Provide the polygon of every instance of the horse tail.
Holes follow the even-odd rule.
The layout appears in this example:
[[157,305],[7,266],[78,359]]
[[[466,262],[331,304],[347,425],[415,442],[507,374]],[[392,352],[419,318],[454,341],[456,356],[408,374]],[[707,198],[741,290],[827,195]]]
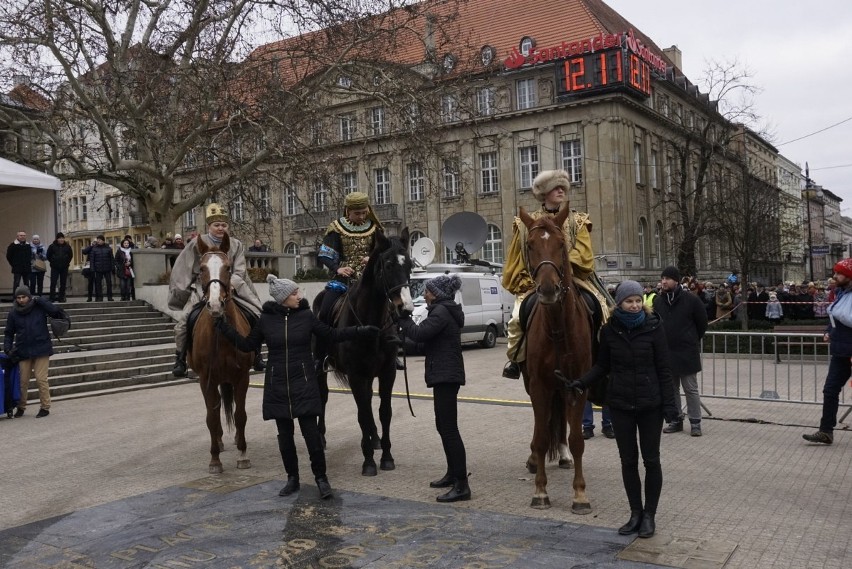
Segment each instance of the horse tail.
[[220,392],[222,399],[222,408],[224,412],[225,418],[229,431],[234,427],[234,389],[232,384],[228,383],[220,383]]
[[566,420],[565,413],[565,405],[563,397],[557,392],[551,399],[551,409],[550,418],[548,426],[549,436],[547,455],[547,461],[554,461],[558,456],[559,446]]

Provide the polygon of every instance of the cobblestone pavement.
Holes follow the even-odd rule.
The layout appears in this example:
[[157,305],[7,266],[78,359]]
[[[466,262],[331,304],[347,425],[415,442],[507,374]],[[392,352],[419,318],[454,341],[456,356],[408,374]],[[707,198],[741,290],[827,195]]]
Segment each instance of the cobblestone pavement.
[[[232,493],[251,513],[254,543],[273,543],[288,553],[258,545],[257,551],[278,551],[272,557],[254,558],[243,566],[319,566],[340,548],[349,547],[394,515],[395,529],[415,520],[441,519],[472,543],[475,528],[492,528],[482,543],[497,543],[501,535],[531,524],[549,555],[484,566],[532,567],[635,566],[614,556],[628,542],[613,532],[628,516],[615,442],[598,435],[587,441],[584,467],[593,513],[581,517],[570,512],[571,471],[548,467],[551,510],[530,509],[534,483],[524,468],[533,420],[521,382],[499,378],[504,353],[500,348],[465,350],[468,385],[461,390],[460,429],[467,448],[473,500],[450,506],[437,505],[428,483],[446,470],[439,438],[435,431],[431,399],[416,397],[412,401],[416,417],[412,417],[403,398],[395,399],[391,435],[397,470],[372,477],[360,476],[361,455],[354,403],[348,393],[333,393],[330,402],[328,448],[329,476],[340,503],[359,505],[344,512],[355,537],[317,544],[315,554],[304,554],[306,541],[288,546],[282,535],[281,518],[313,506],[315,490],[307,482],[295,502],[276,497],[282,474],[274,423],[260,421],[261,390],[250,389],[248,439],[252,469],[236,472],[234,452],[222,455],[227,474],[251,476],[253,483]],[[703,398],[712,416],[703,421],[704,437],[694,438],[682,433],[663,435],[664,490],[657,518],[658,537],[643,542],[669,543],[701,540],[709,548],[733,545],[728,568],[843,568],[852,566],[852,534],[847,530],[852,509],[852,432],[839,430],[831,447],[806,444],[800,434],[816,429],[820,412],[818,405]],[[0,539],[13,539],[16,555],[26,551],[28,536],[63,523],[60,544],[87,541],[100,530],[95,520],[144,535],[164,529],[163,513],[151,504],[162,504],[164,495],[185,504],[187,487],[206,479],[209,456],[203,404],[196,383],[122,394],[54,402],[49,417],[36,420],[30,408],[23,419],[0,419],[0,452],[5,459],[0,489],[6,498],[0,524]],[[473,567],[472,548],[451,549],[445,558],[429,564],[428,547],[419,562],[397,565],[409,549],[386,549],[336,566],[410,566]],[[599,536],[608,552],[603,558],[559,549],[559,544],[591,543]],[[411,393],[430,395],[423,383],[422,358],[409,358]],[[33,567],[111,567],[59,558],[52,566],[33,554]],[[118,567],[157,566],[163,558],[140,555]],[[101,512],[121,510],[128,503],[134,520],[103,518]],[[11,549],[0,547],[2,566],[19,566],[20,557],[9,558]],[[671,555],[656,558],[657,563],[699,567]],[[435,544],[445,533],[433,530],[418,536]],[[309,478],[306,450],[298,441],[304,477]],[[150,506],[157,516],[139,517]],[[102,542],[109,549],[125,542]],[[405,391],[401,374],[396,389]],[[194,566],[220,566],[199,561]],[[203,514],[204,499],[196,498]]]

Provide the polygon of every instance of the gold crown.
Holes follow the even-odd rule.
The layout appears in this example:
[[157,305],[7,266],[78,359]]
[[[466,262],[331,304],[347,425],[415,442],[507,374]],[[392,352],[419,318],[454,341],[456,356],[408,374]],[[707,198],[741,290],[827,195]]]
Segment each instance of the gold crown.
[[206,213],[206,222],[208,225],[215,222],[228,222],[228,215],[226,210],[220,205],[216,203],[212,203],[207,206]]

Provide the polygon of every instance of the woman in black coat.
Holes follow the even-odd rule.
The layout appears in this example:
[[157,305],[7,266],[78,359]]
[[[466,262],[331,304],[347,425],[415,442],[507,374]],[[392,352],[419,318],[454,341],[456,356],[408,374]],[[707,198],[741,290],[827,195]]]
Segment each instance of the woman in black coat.
[[441,438],[447,462],[447,471],[443,478],[430,483],[430,487],[437,488],[452,487],[448,492],[437,497],[437,502],[451,502],[470,499],[471,493],[468,481],[465,448],[458,429],[457,418],[457,398],[460,387],[466,383],[460,336],[464,321],[464,313],[462,307],[454,301],[455,293],[461,289],[461,280],[457,275],[442,275],[426,282],[424,297],[427,303],[428,316],[417,326],[410,317],[404,317],[399,321],[403,334],[415,342],[422,343],[425,354],[425,379],[427,386],[433,389],[434,410],[437,430]]
[[318,418],[322,408],[311,348],[312,335],[317,335],[327,341],[346,341],[362,335],[377,336],[380,330],[372,325],[335,329],[319,321],[313,314],[295,282],[269,275],[267,279],[273,300],[265,303],[259,319],[247,337],[243,337],[224,319],[217,320],[217,328],[243,352],[258,352],[264,343],[268,346],[268,362],[266,368],[262,409],[264,420],[276,420],[279,446],[288,481],[278,495],[287,496],[300,489],[298,461],[294,438],[294,420],[298,420],[310,456],[311,466],[321,498],[326,499],[333,495],[327,478],[324,450],[318,427]]
[[[609,321],[602,329],[597,361],[591,370],[578,380],[571,382],[569,388],[584,389],[595,381],[608,381],[606,401],[610,408],[612,423],[621,461],[623,482],[631,510],[630,520],[618,530],[622,536],[638,532],[639,537],[651,537],[655,531],[655,516],[663,482],[660,458],[661,429],[664,417],[668,420],[677,418],[678,413],[669,361],[668,342],[659,317],[643,305],[641,285],[635,281],[622,281],[616,291],[616,306]],[[640,449],[645,468],[645,502],[643,508],[642,487],[638,466]]]

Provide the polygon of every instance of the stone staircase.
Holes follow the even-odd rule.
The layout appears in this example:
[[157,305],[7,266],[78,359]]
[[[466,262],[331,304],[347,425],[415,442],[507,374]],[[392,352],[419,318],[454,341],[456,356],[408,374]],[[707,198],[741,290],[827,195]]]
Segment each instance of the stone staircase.
[[[191,378],[174,378],[171,373],[174,361],[173,319],[141,301],[87,302],[83,299],[70,299],[67,303],[58,304],[70,315],[72,324],[69,333],[62,339],[53,341],[55,354],[50,359],[49,380],[52,398],[59,400],[193,382]],[[5,303],[0,306],[0,331],[4,331],[6,321],[11,305]],[[34,380],[30,380],[29,404],[38,403],[38,395]]]

